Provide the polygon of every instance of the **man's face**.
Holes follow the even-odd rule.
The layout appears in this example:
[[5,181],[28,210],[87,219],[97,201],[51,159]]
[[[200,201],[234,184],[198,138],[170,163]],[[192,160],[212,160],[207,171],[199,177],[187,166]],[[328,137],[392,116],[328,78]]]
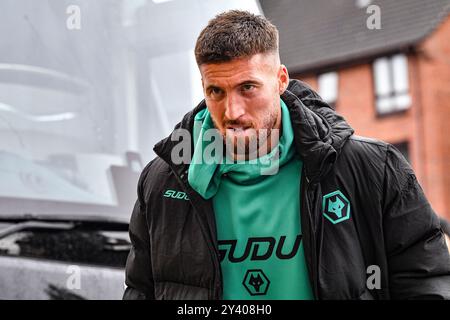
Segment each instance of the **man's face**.
[[255,141],[257,142],[257,148],[268,142],[273,129],[279,129],[281,121],[280,96],[288,86],[289,78],[286,67],[280,64],[278,56],[274,54],[257,54],[250,57],[237,59],[227,62],[200,65],[200,70],[202,77],[202,83],[207,106],[215,126],[224,138],[235,147],[239,143],[244,143],[246,156],[249,152],[248,145]]

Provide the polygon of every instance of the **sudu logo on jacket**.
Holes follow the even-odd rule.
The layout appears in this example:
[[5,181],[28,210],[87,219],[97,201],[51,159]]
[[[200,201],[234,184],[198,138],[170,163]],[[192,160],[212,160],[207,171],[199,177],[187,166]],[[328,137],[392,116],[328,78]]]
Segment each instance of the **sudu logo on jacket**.
[[190,200],[185,192],[168,189],[169,190],[166,190],[163,196],[169,198],[171,198],[181,200]]

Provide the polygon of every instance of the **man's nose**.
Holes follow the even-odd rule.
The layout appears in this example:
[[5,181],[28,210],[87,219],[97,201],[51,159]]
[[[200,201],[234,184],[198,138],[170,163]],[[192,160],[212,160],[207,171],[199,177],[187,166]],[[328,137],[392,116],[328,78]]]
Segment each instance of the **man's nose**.
[[230,120],[236,120],[240,118],[245,112],[244,104],[242,102],[238,97],[230,95],[228,95],[226,99],[225,106],[225,117]]

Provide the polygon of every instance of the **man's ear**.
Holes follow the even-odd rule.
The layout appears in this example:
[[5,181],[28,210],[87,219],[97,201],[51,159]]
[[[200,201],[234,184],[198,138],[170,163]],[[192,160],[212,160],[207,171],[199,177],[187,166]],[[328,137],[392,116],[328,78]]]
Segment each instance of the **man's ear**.
[[278,78],[279,86],[279,93],[280,95],[284,93],[289,84],[289,74],[287,69],[285,65],[281,64],[280,66]]

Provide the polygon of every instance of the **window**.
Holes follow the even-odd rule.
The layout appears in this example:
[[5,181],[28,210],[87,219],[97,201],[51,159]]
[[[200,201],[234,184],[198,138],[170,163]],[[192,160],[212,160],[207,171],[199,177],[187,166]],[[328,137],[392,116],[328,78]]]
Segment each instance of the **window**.
[[330,104],[334,108],[337,99],[338,93],[338,74],[335,72],[330,72],[319,75],[318,80],[319,94],[326,103]]
[[79,30],[69,30],[66,25],[68,1],[50,1],[42,3],[26,0],[2,1],[0,5],[0,145],[0,218],[10,215],[21,217],[32,215],[38,216],[117,219],[128,222],[136,199],[136,186],[142,166],[154,158],[153,145],[168,135],[185,114],[203,99],[200,75],[193,54],[196,38],[209,19],[221,12],[231,9],[241,9],[260,14],[258,1],[196,1],[194,6],[185,1],[141,0],[124,0],[104,1],[76,0],[81,9],[81,26]]
[[373,66],[374,72],[374,78],[376,102],[376,106],[378,114],[385,114],[408,109],[411,104],[411,98],[409,94],[408,73],[408,61],[406,56],[402,54],[398,54],[388,58],[386,57],[376,59]]

